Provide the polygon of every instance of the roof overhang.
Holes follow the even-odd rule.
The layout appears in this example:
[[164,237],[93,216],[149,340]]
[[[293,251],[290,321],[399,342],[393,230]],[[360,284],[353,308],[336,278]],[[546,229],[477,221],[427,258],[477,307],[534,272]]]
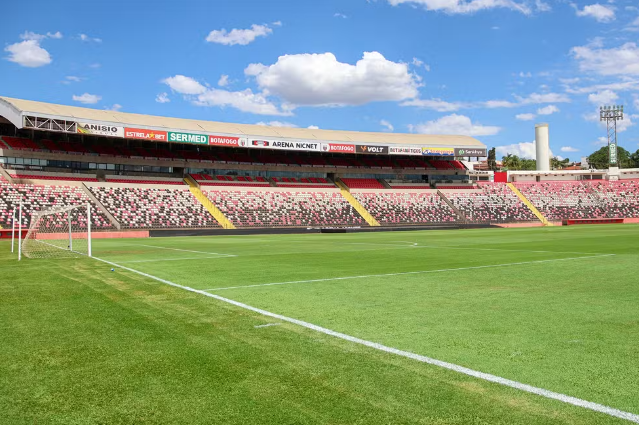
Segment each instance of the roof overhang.
[[295,151],[313,151],[342,153],[486,157],[486,146],[476,139],[466,136],[362,132],[348,131],[273,127],[244,124],[237,124],[154,116],[61,105],[18,99],[0,97],[0,114],[18,128],[27,128],[35,130],[60,132],[174,143],[197,144],[219,146],[276,149]]

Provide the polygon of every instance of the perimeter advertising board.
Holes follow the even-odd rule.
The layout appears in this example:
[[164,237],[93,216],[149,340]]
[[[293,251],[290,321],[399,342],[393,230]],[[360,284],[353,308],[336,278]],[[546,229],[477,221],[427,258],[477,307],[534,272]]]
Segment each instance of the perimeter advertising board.
[[429,156],[454,156],[455,152],[454,148],[441,148],[428,147],[430,148],[423,147],[422,150],[422,155]]
[[454,151],[454,155],[457,157],[486,157],[487,155],[487,150],[482,148],[455,148]]
[[[240,139],[239,137],[219,136],[210,135],[208,144],[212,146],[226,146],[235,147],[239,146]],[[247,139],[242,139],[245,141]]]
[[168,141],[173,142],[193,144],[204,145],[208,145],[209,141],[209,137],[208,135],[188,133],[174,132],[168,132]]
[[78,122],[76,126],[77,133],[88,135],[92,135],[112,137],[117,137],[124,138],[124,127],[120,127],[108,125],[100,124],[94,124]]
[[388,146],[370,145],[356,145],[356,153],[361,154],[376,154],[387,155],[389,152],[389,148]]
[[255,148],[300,151],[322,151],[322,144],[318,142],[287,141],[269,140],[254,140],[248,139],[243,147],[244,143],[240,143],[241,147]]
[[351,144],[335,143],[323,143],[321,147],[323,152],[346,153],[355,153],[356,149],[355,145]]
[[167,142],[167,131],[162,131],[143,129],[129,128],[125,128],[125,138],[158,141]]
[[422,148],[420,147],[404,147],[398,146],[400,147],[390,147],[389,150],[389,154],[394,155],[417,155],[421,156],[422,154]]

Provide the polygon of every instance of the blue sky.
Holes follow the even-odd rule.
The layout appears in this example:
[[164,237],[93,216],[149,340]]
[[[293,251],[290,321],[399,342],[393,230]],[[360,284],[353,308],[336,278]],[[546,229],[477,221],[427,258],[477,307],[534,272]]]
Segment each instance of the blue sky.
[[0,95],[65,104],[138,113],[220,121],[349,130],[468,134],[490,146],[499,146],[498,155],[510,153],[533,157],[534,123],[549,122],[553,154],[576,160],[600,147],[605,133],[596,115],[600,104],[625,104],[626,118],[620,128],[620,145],[634,152],[639,146],[639,4],[634,0],[585,1],[533,0],[257,0],[95,1],[30,1],[28,11],[16,1],[3,5],[4,19],[0,28]]

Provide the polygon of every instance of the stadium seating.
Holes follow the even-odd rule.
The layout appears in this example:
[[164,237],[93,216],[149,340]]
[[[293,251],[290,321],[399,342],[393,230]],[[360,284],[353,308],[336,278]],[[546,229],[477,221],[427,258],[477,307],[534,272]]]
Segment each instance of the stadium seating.
[[343,178],[340,180],[350,188],[355,189],[385,189],[386,187],[376,179],[360,178]]
[[270,185],[268,181],[263,177],[239,176],[221,175],[215,176],[211,176],[207,174],[191,174],[192,178],[197,181],[200,186],[227,186],[250,187],[269,187]]
[[589,184],[597,193],[609,217],[618,218],[639,218],[639,180],[621,180],[619,181],[594,181]]
[[219,227],[218,223],[190,192],[187,188],[113,187],[89,186],[90,191],[108,211],[119,221],[123,228],[182,228],[205,227]]
[[[32,213],[56,207],[62,207],[78,205],[85,205],[91,201],[81,188],[62,186],[47,186],[41,185],[0,183],[0,226],[5,227],[11,227],[12,214],[14,209],[18,207],[21,199],[23,203],[23,217],[22,224],[26,226],[30,224]],[[114,228],[108,218],[92,203],[93,228],[96,230],[104,230]],[[80,216],[76,224],[81,228],[86,228],[86,217]]]
[[323,178],[303,178],[297,179],[295,178],[284,177],[280,178],[271,178],[276,184],[277,187],[302,188],[332,188],[336,186],[327,180]]
[[530,183],[515,183],[516,186],[549,221],[558,221],[572,219],[582,219],[603,218],[608,217],[605,206],[600,197],[590,186],[579,181],[558,181],[554,182]]
[[507,223],[533,221],[537,220],[534,215],[527,206],[523,204],[519,198],[503,183],[482,183],[477,190],[469,190],[466,188],[462,190],[446,191],[442,192],[451,202],[455,207],[459,209],[469,222],[476,223]]
[[223,212],[230,221],[238,227],[296,227],[319,226],[355,226],[366,225],[366,223],[338,191],[294,191],[288,192],[259,190],[237,191],[204,190],[204,194]]
[[11,176],[16,179],[39,180],[66,181],[76,181],[97,182],[97,177],[84,174],[66,175],[61,173],[59,174],[54,173],[52,174],[47,174],[43,173],[41,174],[25,173],[17,172]]
[[441,198],[435,191],[422,193],[396,192],[387,191],[379,193],[359,192],[351,194],[383,225],[422,224],[433,224],[452,223],[458,221],[457,215]]

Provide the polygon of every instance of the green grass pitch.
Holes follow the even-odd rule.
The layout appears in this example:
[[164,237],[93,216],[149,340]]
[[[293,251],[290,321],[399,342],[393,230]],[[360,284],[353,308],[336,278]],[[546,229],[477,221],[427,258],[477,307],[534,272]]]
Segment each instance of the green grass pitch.
[[[16,261],[7,242],[0,242],[0,424],[262,424],[622,424],[628,421],[350,342],[152,279],[90,258]],[[341,333],[639,415],[639,225],[608,225],[545,228],[295,235],[274,235],[94,240],[94,256],[169,281]]]

